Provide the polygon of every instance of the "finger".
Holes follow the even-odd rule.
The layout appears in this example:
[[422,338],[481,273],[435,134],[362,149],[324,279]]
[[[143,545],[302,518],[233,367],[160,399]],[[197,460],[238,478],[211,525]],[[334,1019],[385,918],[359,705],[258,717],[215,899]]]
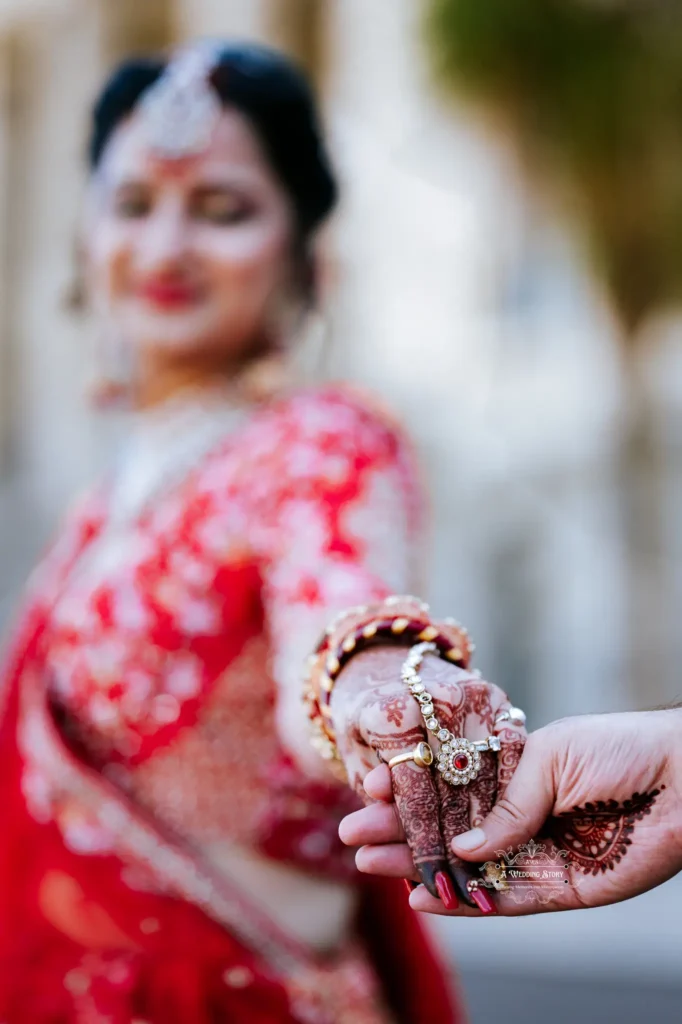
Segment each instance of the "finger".
[[433,898],[423,885],[419,885],[409,896],[409,906],[415,911],[443,916],[474,917],[481,917],[480,913],[465,903],[461,903],[457,908],[448,910],[441,900]]
[[446,782],[439,772],[436,782],[440,806],[439,811],[441,832],[445,846],[451,875],[456,882],[458,894],[464,902],[471,906],[475,905],[468,888],[468,883],[474,876],[474,871],[456,855],[451,845],[454,837],[469,830],[469,798],[465,786],[453,786]]
[[408,762],[397,765],[392,771],[393,789],[397,808],[414,862],[422,882],[434,897],[441,896],[447,903],[454,904],[456,900],[448,870],[449,853],[445,849],[440,828],[439,799],[435,781],[430,770],[417,768],[413,763]]
[[[505,794],[512,779],[518,768],[525,747],[526,737],[518,735],[518,726],[515,731],[505,729],[500,731],[499,736],[501,743],[501,748],[497,755],[497,800],[501,799]],[[472,821],[472,825],[481,823]]]
[[[448,856],[440,830],[439,803],[435,782],[429,769],[419,767],[411,759],[399,763],[390,769],[394,800],[420,878],[434,896],[440,895],[451,906],[457,902],[452,880],[448,872]],[[368,708],[361,721],[361,728],[364,739],[371,744],[381,760],[387,763],[401,754],[412,755],[417,744],[427,742],[427,735],[417,702],[408,694],[402,714],[402,732],[387,731],[382,711],[379,718],[375,707]]]
[[[477,778],[466,785],[452,785],[442,772],[438,772],[438,787],[441,809],[441,829],[448,853],[451,873],[458,883],[465,901],[472,907],[478,905],[487,912],[495,912],[491,901],[471,893],[467,885],[477,874],[456,856],[451,844],[454,837],[472,828],[472,813],[478,824],[490,811],[494,803],[497,785],[497,774],[493,754],[486,751],[481,753],[481,762]],[[494,714],[494,705],[504,698],[502,692],[474,677],[462,679],[455,692],[458,699],[438,701],[443,722],[453,735],[466,738],[472,741],[484,739],[490,735]],[[445,696],[439,689],[439,698]]]
[[405,834],[395,805],[383,804],[376,803],[354,812],[345,817],[339,825],[339,835],[343,843],[350,846],[360,846],[368,844],[381,844],[405,841]]
[[364,786],[365,792],[371,799],[387,802],[393,802],[393,791],[390,770],[386,764],[382,764],[377,767],[368,773],[364,780]]
[[356,855],[356,867],[363,873],[419,880],[419,876],[416,870],[411,851],[405,842],[383,845],[367,845],[360,848]]
[[[497,799],[503,796],[519,764],[527,738],[527,733],[524,725],[510,720],[505,720],[495,724],[494,731],[501,743],[501,748],[497,756],[498,773],[497,784]],[[505,694],[504,699],[496,711],[496,721],[501,713],[509,711],[513,706]]]
[[[510,894],[496,893],[496,905],[499,916],[506,917],[516,917],[563,911],[570,909],[579,909],[582,905],[571,890],[565,897],[550,900],[544,902],[515,899]],[[442,902],[433,898],[421,884],[410,894],[409,905],[415,911],[443,916],[472,917],[481,917],[480,912],[464,904],[453,910],[447,910]]]
[[489,751],[481,751],[481,767],[475,780],[467,788],[469,796],[469,819],[471,828],[478,826],[491,812],[496,800],[498,783],[498,767],[496,761],[497,754]]
[[542,744],[534,743],[532,736],[527,743],[516,770],[504,794],[496,803],[492,811],[478,827],[454,839],[452,845],[454,852],[466,860],[482,861],[496,856],[497,852],[530,840],[537,833],[551,812],[555,797],[551,767],[551,751]]

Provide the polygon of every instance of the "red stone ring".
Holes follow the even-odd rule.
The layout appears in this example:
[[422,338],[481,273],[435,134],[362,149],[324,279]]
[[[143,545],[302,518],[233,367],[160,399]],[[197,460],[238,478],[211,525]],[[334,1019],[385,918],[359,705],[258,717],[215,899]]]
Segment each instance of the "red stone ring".
[[479,741],[471,741],[463,737],[452,737],[442,744],[437,755],[437,770],[442,773],[444,780],[452,785],[465,785],[475,780],[479,773],[481,766],[480,752],[485,750],[500,751],[500,742],[498,738],[492,736],[485,740]]
[[436,768],[442,775],[445,781],[452,785],[466,785],[478,776],[481,765],[481,751],[498,752],[501,748],[500,738],[490,734],[486,740],[471,741],[462,737],[456,737],[438,720],[434,699],[419,675],[419,670],[426,654],[440,654],[434,642],[422,642],[411,649],[402,668],[401,678],[419,705],[427,729],[434,734],[440,745],[437,756]]

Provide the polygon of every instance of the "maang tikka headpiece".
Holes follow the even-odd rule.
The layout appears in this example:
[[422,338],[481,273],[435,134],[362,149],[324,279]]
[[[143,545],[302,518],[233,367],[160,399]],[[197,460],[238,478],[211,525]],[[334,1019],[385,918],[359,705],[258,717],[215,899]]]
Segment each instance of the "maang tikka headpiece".
[[160,77],[141,99],[140,108],[150,146],[161,159],[176,160],[202,153],[209,145],[222,110],[222,104],[209,79],[220,58],[220,50],[215,44],[201,43],[182,50],[171,60]]

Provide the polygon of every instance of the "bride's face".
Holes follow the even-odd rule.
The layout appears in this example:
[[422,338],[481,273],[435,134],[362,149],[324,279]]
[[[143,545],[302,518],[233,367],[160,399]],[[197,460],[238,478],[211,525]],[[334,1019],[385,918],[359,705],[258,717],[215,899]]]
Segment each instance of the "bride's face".
[[238,111],[226,110],[205,153],[183,161],[161,161],[149,150],[140,116],[134,114],[114,132],[95,175],[85,238],[88,285],[95,309],[110,319],[116,332],[133,350],[168,351],[169,356],[203,355],[239,359],[260,341],[291,278],[293,212],[287,196],[271,168],[248,121]]

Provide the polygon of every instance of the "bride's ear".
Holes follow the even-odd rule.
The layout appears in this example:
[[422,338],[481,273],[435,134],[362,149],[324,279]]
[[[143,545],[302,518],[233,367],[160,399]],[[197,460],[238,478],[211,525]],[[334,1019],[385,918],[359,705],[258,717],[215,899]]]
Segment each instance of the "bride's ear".
[[72,244],[71,266],[71,277],[64,291],[62,302],[65,309],[75,314],[80,314],[85,310],[87,303],[87,291],[85,277],[85,252],[81,235],[77,233]]
[[325,226],[317,234],[310,248],[309,263],[311,305],[320,310],[324,309],[333,295],[338,283],[339,277],[338,259],[333,244],[332,228]]
[[97,187],[94,181],[90,180],[87,185],[80,207],[71,248],[72,256],[72,264],[71,279],[65,290],[63,300],[65,308],[75,313],[83,313],[87,307],[88,293],[88,255],[90,234],[94,227],[94,222],[97,200]]

